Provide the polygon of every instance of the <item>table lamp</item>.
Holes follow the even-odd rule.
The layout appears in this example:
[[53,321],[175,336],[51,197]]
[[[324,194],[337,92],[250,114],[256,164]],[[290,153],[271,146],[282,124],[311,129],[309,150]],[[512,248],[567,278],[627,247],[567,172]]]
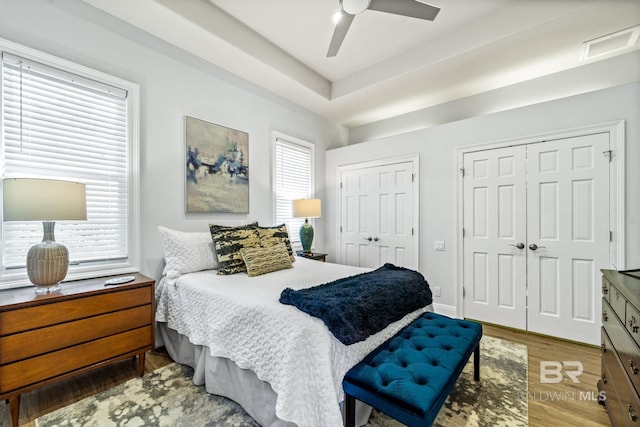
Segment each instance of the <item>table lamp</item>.
[[305,217],[305,221],[300,230],[300,238],[304,253],[310,253],[314,235],[314,231],[312,226],[307,219],[312,218],[317,218],[321,216],[321,199],[299,199],[297,200],[293,200],[293,216],[297,218]]
[[31,247],[27,255],[27,271],[29,279],[36,287],[35,294],[44,294],[61,290],[60,282],[66,277],[69,262],[68,251],[65,246],[55,241],[54,234],[55,220],[86,220],[86,193],[85,184],[67,181],[44,179],[20,178],[3,179],[3,221],[42,221],[44,233],[42,242]]

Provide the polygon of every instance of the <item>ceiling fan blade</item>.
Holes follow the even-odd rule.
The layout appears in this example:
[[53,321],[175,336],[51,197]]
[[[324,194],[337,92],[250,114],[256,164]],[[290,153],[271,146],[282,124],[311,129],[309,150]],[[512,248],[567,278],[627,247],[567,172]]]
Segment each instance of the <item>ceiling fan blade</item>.
[[327,57],[335,57],[340,47],[343,42],[349,28],[355,16],[344,12],[342,12],[342,16],[336,25],[330,44],[327,54]]
[[441,8],[430,5],[418,0],[371,0],[370,4],[368,9],[416,18],[433,21],[439,12]]

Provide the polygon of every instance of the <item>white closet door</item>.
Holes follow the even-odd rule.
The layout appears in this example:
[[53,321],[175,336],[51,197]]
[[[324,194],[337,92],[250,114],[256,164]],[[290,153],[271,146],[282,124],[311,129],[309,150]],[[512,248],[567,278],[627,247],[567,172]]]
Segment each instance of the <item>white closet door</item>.
[[387,262],[408,268],[417,269],[418,265],[413,265],[413,238],[412,234],[413,224],[413,184],[412,180],[413,172],[413,163],[400,163],[377,167],[370,170],[370,177],[374,182],[372,202],[370,206],[372,211],[370,218],[372,220],[373,240],[370,244],[371,257],[374,265],[379,266]]
[[464,313],[466,317],[526,330],[526,197],[525,180],[526,176],[525,147],[519,146],[464,154],[464,234],[463,241],[464,271]]
[[340,263],[348,265],[367,267],[373,264],[369,252],[369,239],[373,236],[371,213],[370,206],[374,184],[371,180],[367,169],[359,169],[341,172],[341,203],[340,222],[341,226]]
[[527,192],[528,219],[527,224],[527,257],[529,296],[529,318],[528,327],[530,331],[593,344],[600,343],[599,325],[601,309],[600,288],[600,269],[609,267],[609,159],[603,153],[609,149],[609,133],[597,134],[528,145]]
[[413,176],[413,161],[342,171],[341,176],[341,205],[340,262],[344,264],[375,268],[387,262],[410,268],[417,269],[415,253],[417,249],[416,239],[413,233],[415,217],[413,218],[414,205]]
[[609,132],[464,154],[463,280],[465,317],[595,345],[600,342],[600,269],[609,267],[609,159],[605,154],[609,149]]

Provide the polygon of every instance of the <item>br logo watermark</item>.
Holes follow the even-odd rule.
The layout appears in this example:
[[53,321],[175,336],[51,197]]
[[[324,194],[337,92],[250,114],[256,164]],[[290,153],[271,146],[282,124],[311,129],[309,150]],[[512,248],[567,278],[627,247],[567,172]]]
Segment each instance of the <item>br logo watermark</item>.
[[[583,363],[579,361],[540,361],[540,384],[556,384],[569,380],[576,384],[581,383],[579,376],[583,373],[584,369]],[[584,400],[603,402],[606,400],[606,391],[584,390],[572,391],[557,390],[553,390],[524,391],[518,393],[518,398],[536,401],[586,401]]]
[[540,361],[540,383],[545,384],[554,384],[562,382],[565,376],[575,383],[580,383],[579,377],[583,372],[584,368],[582,362],[578,361]]

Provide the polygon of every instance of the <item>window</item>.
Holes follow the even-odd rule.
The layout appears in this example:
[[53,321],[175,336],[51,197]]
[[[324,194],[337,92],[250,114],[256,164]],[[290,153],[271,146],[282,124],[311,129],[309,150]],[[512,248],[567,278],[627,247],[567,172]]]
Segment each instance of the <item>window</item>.
[[274,140],[274,166],[275,220],[276,224],[287,224],[291,240],[296,248],[301,249],[299,234],[299,229],[304,222],[304,218],[292,218],[292,200],[313,197],[314,193],[314,144],[281,134],[276,134]]
[[[69,249],[70,266],[67,280],[136,270],[138,266],[137,215],[137,183],[133,178],[133,168],[137,161],[137,129],[132,118],[137,116],[137,85],[110,76],[0,39],[2,54],[1,82],[2,178],[22,177],[70,180],[85,183],[87,195],[87,222],[56,222],[55,238]],[[25,272],[26,255],[29,248],[42,240],[43,231],[41,222],[2,222],[0,288],[29,284]]]

